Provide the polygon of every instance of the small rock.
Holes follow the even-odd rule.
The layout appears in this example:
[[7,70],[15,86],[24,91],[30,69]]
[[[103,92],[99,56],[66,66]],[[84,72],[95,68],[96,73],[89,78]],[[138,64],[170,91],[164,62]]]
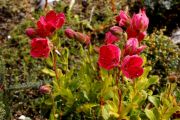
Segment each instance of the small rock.
[[25,120],[26,117],[23,115],[22,115],[17,119],[21,120]]
[[180,28],[177,29],[177,30],[173,32],[171,38],[174,44],[180,44]]

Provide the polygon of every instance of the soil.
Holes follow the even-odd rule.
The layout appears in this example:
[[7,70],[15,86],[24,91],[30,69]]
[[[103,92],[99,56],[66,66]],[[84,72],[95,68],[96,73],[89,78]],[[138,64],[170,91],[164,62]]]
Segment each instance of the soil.
[[1,43],[8,38],[8,35],[11,30],[25,18],[26,18],[26,17],[31,15],[31,11],[33,11],[34,1],[35,0],[19,0],[21,1],[17,0],[0,0],[0,32],[1,30],[0,35],[0,43]]

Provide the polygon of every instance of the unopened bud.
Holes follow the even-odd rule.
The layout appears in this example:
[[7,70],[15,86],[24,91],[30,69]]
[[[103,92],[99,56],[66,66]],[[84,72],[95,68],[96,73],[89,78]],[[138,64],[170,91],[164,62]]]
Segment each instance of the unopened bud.
[[168,76],[168,79],[170,83],[173,83],[177,81],[177,76],[175,75],[172,75]]
[[122,28],[117,26],[114,26],[110,28],[110,32],[114,35],[119,36],[121,36],[123,32]]
[[40,86],[40,87],[39,91],[43,94],[49,94],[51,92],[51,88],[50,85],[44,85]]
[[27,28],[26,31],[26,35],[31,38],[35,37],[36,36],[36,32],[34,28]]
[[68,27],[65,31],[65,34],[68,38],[73,39],[75,34],[75,31],[69,28]]
[[81,43],[85,43],[87,46],[90,42],[90,37],[89,36],[79,32],[76,32],[75,36],[74,36],[76,40],[80,41]]

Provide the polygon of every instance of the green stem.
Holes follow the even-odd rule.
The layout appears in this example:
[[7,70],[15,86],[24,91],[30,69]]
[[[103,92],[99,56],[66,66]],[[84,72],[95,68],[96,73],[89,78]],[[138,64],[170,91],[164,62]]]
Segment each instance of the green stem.
[[[120,88],[119,90],[119,83],[120,73],[120,69],[118,67],[116,75],[116,84],[117,88],[118,92],[117,90],[118,94],[119,101],[118,106],[118,113],[120,116],[121,111],[121,107],[122,97],[122,92]],[[120,120],[120,117],[119,118]]]
[[54,49],[53,54],[53,70],[55,71],[56,79],[57,81],[59,79],[58,76],[56,65],[56,53]]
[[56,111],[55,108],[55,104],[54,97],[52,93],[52,91],[50,94],[52,102],[52,108],[53,118],[55,118]]

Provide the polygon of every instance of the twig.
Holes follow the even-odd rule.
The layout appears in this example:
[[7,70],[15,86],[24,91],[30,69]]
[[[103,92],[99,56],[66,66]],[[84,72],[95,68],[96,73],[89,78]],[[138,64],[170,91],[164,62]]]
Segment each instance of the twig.
[[90,19],[89,18],[89,23],[91,23],[93,14],[95,9],[95,6],[93,6],[91,10]]

